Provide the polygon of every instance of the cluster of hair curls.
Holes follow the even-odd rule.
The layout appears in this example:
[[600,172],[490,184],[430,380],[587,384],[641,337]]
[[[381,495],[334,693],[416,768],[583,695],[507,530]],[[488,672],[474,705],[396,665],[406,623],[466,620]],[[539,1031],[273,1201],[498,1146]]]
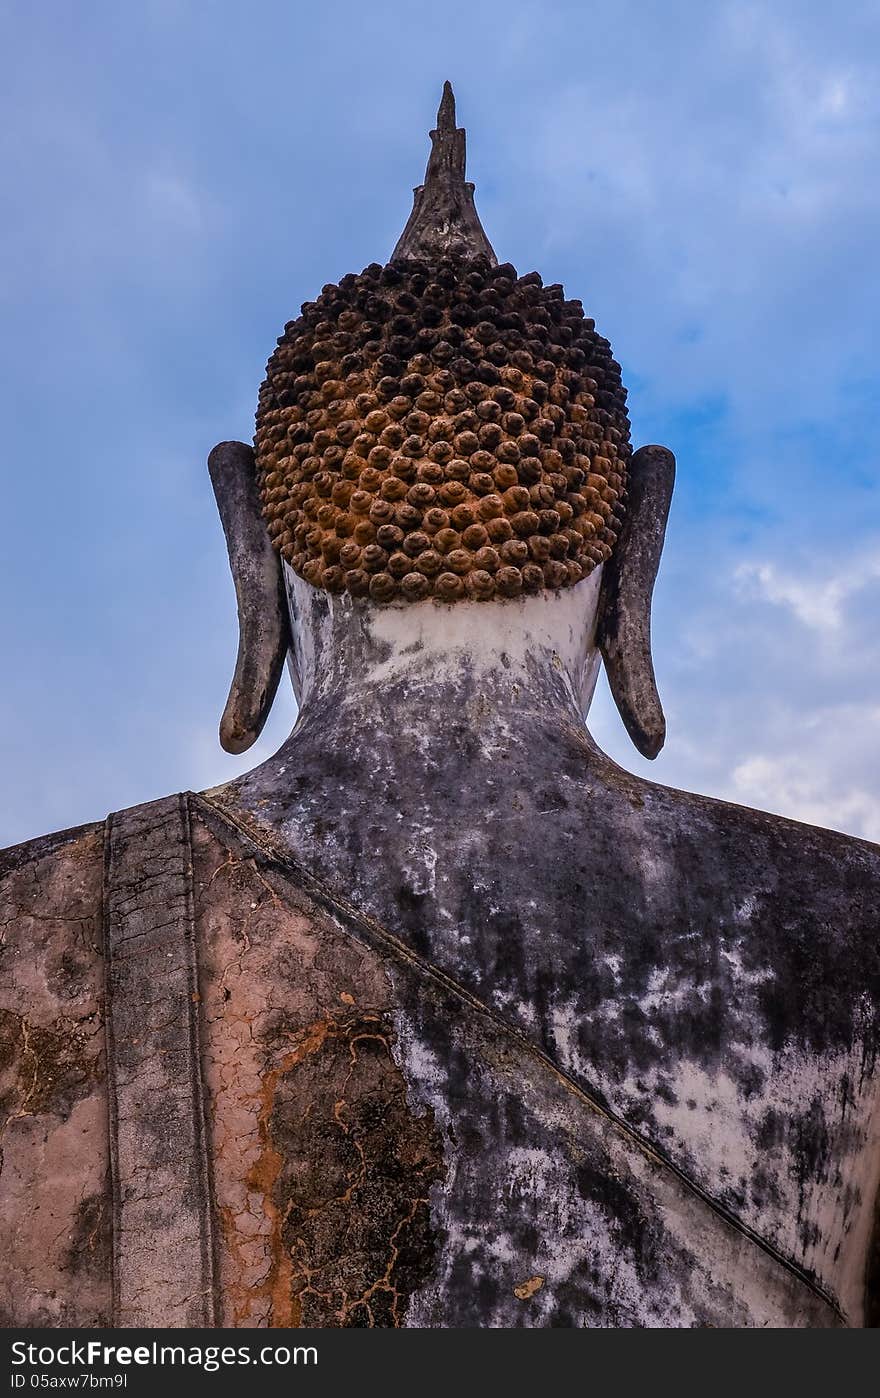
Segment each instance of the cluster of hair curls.
[[372,266],[325,289],[280,336],[260,392],[255,442],[263,510],[274,545],[293,569],[315,587],[384,601],[505,597],[576,584],[611,554],[623,515],[630,428],[618,363],[577,300],[565,300],[561,286],[545,286],[536,272],[519,278],[514,267],[476,258],[432,263],[407,260]]

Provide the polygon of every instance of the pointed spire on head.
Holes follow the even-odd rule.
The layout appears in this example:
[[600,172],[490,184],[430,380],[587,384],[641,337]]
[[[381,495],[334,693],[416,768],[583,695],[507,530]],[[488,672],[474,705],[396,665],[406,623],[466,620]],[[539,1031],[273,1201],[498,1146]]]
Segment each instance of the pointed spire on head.
[[456,127],[455,100],[451,84],[446,80],[438,111],[436,129],[430,132],[432,147],[423,184],[415,189],[413,210],[391,258],[429,258],[452,254],[466,257],[487,256],[494,265],[497,259],[482,227],[474,205],[474,185],[465,181],[466,134],[464,129]]
[[455,101],[454,94],[450,81],[445,80],[440,103],[438,110],[437,125],[438,132],[455,130]]

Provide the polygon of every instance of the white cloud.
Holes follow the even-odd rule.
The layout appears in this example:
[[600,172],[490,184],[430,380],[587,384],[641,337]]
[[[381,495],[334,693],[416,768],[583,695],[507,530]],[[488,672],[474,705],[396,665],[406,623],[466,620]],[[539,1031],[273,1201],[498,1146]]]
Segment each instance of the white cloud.
[[606,692],[601,690],[590,725],[598,741],[616,760],[650,779],[880,841],[880,654],[874,597],[880,574],[880,548],[876,543],[848,558],[844,550],[833,568],[754,559],[737,564],[720,564],[701,590],[694,590],[687,570],[680,567],[660,578],[654,632],[655,659],[668,725],[667,746],[654,764],[641,761],[629,746]]
[[186,179],[179,173],[168,170],[153,170],[145,173],[140,180],[143,204],[149,217],[169,225],[177,231],[190,232],[200,232],[204,222],[201,201],[192,182]]
[[832,635],[843,628],[845,616],[844,608],[846,601],[880,576],[880,544],[876,551],[870,550],[855,559],[844,556],[834,571],[823,576],[804,577],[793,574],[770,562],[743,563],[736,571],[735,578],[745,592],[761,597],[774,604],[789,608],[796,618],[809,628]]
[[[841,781],[833,752],[826,752],[818,762],[815,750],[805,744],[799,754],[753,756],[733,770],[729,796],[737,802],[782,814],[811,824],[858,832],[866,839],[880,842],[880,796],[867,790],[859,781]],[[880,709],[871,713],[863,710],[847,716],[861,735],[858,743],[875,757],[880,756],[880,738],[870,733],[871,723],[880,729]]]

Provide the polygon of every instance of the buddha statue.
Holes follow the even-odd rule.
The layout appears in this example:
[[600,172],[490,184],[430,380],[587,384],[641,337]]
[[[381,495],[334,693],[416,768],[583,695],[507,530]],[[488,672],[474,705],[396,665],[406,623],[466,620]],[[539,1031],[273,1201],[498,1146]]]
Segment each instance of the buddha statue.
[[220,732],[226,750],[243,753],[259,735],[287,663],[299,706],[295,730],[271,760],[211,791],[176,795],[11,849],[3,855],[3,1313],[8,1326],[866,1327],[880,1315],[880,937],[880,848],[855,838],[650,783],[621,769],[598,749],[584,725],[600,663],[634,745],[652,758],[666,735],[650,654],[650,608],[673,484],[673,454],[655,445],[632,451],[620,367],[579,302],[497,260],[479,222],[447,84],[424,185],[391,260],[326,287],[280,335],[260,394],[254,445],[222,443],[208,459],[237,591],[240,650]]

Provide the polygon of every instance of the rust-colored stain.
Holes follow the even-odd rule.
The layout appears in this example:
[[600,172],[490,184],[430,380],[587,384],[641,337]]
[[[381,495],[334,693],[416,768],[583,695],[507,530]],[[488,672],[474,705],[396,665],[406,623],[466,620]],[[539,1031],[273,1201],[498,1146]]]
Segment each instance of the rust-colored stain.
[[441,1135],[431,1111],[409,1101],[407,1081],[395,1058],[387,976],[380,962],[306,903],[281,900],[251,859],[237,859],[196,821],[197,911],[205,967],[206,1079],[209,1091],[224,1323],[236,1327],[291,1327],[396,1326],[404,1323],[409,1298],[431,1275],[437,1244],[428,1202],[431,1186],[445,1176]]
[[[318,1048],[328,1027],[324,1021],[306,1030],[302,1042],[296,1049],[285,1054],[275,1066],[264,1073],[258,1093],[260,1153],[246,1176],[247,1187],[261,1196],[263,1211],[270,1224],[270,1266],[264,1282],[256,1286],[237,1286],[226,1295],[233,1312],[233,1325],[239,1326],[252,1320],[257,1302],[269,1302],[269,1326],[277,1328],[301,1326],[301,1307],[292,1290],[292,1265],[283,1243],[283,1219],[274,1197],[276,1184],[285,1162],[272,1139],[271,1122],[278,1079],[294,1068],[301,1059]],[[235,1258],[241,1255],[241,1240],[239,1222],[235,1213],[229,1206],[221,1206],[219,1211],[226,1244]]]
[[528,1300],[538,1292],[544,1284],[545,1278],[540,1275],[533,1275],[525,1281],[514,1288],[514,1295],[521,1300]]
[[275,1200],[275,1190],[285,1162],[272,1137],[272,1119],[278,1082],[286,1074],[292,1071],[303,1058],[319,1050],[330,1027],[329,1021],[322,1021],[310,1027],[305,1033],[302,1043],[294,1050],[284,1055],[276,1067],[266,1072],[261,1084],[259,1123],[261,1153],[247,1176],[247,1185],[262,1196],[264,1211],[271,1224],[271,1267],[263,1291],[270,1301],[270,1326],[275,1328],[298,1327],[302,1324],[302,1307],[299,1296],[294,1294],[292,1261],[284,1242],[284,1217]]
[[262,1076],[259,1122],[261,1152],[247,1179],[248,1187],[261,1195],[265,1214],[271,1223],[271,1267],[258,1292],[270,1302],[270,1327],[398,1326],[402,1322],[410,1294],[428,1275],[434,1251],[428,1200],[429,1186],[444,1175],[440,1135],[429,1111],[417,1116],[407,1101],[405,1080],[391,1053],[392,1031],[381,1015],[365,1012],[320,1021],[303,1030],[299,1043]]

